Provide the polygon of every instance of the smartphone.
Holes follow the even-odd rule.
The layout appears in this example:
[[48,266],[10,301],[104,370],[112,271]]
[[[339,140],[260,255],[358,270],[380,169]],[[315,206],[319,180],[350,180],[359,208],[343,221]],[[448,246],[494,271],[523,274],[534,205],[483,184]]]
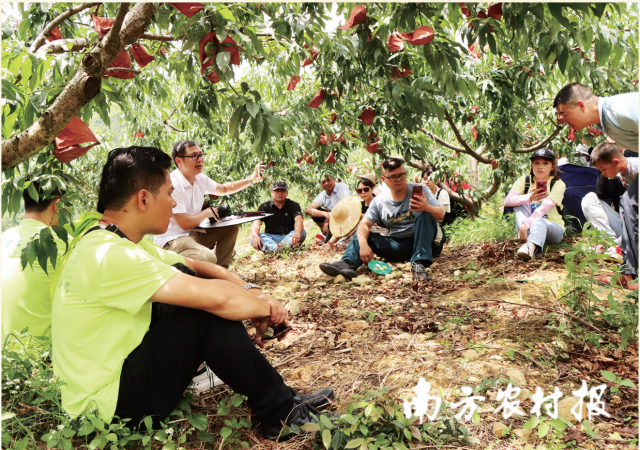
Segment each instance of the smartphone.
[[542,189],[546,194],[547,190],[547,181],[545,180],[543,181],[537,181],[537,187],[538,189]]
[[418,198],[423,196],[423,192],[422,187],[421,185],[414,185],[412,188],[412,198],[414,199],[418,199]]
[[291,326],[287,327],[282,324],[281,324],[273,328],[273,334],[268,336],[264,336],[263,335],[262,340],[269,340],[276,339],[284,335],[293,329],[292,328]]

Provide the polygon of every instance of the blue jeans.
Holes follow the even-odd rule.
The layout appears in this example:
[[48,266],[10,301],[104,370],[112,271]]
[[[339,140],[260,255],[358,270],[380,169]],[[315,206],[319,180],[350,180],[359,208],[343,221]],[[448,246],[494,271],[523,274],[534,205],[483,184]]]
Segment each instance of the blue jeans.
[[[367,242],[374,254],[393,262],[416,261],[421,261],[425,267],[429,267],[433,261],[432,245],[436,235],[436,223],[431,214],[425,213],[419,213],[416,218],[414,229],[414,235],[411,237],[397,238],[392,236],[386,236],[376,233],[370,233]],[[360,247],[357,237],[351,240],[341,259],[356,268],[361,266],[363,262],[360,258]]]
[[[529,229],[528,243],[533,243],[540,248],[539,252],[541,253],[545,243],[557,244],[561,241],[564,233],[563,228],[558,224],[543,218],[538,218],[534,220]],[[530,203],[520,206],[514,207],[516,222],[516,232],[520,229],[524,220],[532,215]]]
[[[295,232],[293,231],[286,235],[280,235],[261,233],[259,234],[262,244],[261,250],[264,252],[277,252],[281,247],[288,246],[292,246],[292,238]],[[306,237],[306,232],[304,229],[301,234],[301,237],[299,245],[303,243]],[[253,245],[252,239],[250,235],[250,243]]]

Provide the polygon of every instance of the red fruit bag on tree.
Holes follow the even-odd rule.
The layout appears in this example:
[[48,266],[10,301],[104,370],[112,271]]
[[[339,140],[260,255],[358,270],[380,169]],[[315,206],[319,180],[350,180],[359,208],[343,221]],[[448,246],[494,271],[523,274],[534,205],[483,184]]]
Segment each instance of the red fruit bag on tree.
[[133,43],[131,47],[131,53],[134,59],[139,67],[143,68],[155,59],[155,57],[147,53],[144,47],[138,43]]
[[402,68],[403,70],[401,73],[396,66],[396,68],[394,68],[394,72],[393,74],[394,78],[402,78],[411,74],[413,74],[413,73],[410,69],[403,66]]
[[379,146],[379,143],[377,142],[373,143],[372,143],[367,146],[366,145],[366,149],[369,153],[374,154],[375,154]]
[[[199,54],[201,66],[201,75],[209,67],[214,65],[216,50],[209,52],[206,51],[206,44],[212,42],[217,45],[221,45],[214,32],[210,32],[201,39],[199,43]],[[231,46],[221,46],[222,50],[229,52],[231,55],[230,63],[234,65],[240,65],[239,51],[235,42],[229,35],[223,42],[233,45]],[[207,77],[208,80],[214,84],[220,81],[220,79],[215,72],[211,72]],[[213,56],[208,61],[204,62],[209,56]]]
[[489,6],[487,15],[490,17],[494,18],[496,20],[500,20],[502,17],[502,3],[498,3],[490,6]]
[[294,74],[293,74],[290,79],[286,89],[289,91],[293,91],[297,85],[297,84],[301,79],[301,77]]
[[476,139],[477,141],[478,135],[478,131],[474,125],[472,128],[472,135],[475,141]]
[[95,31],[102,36],[106,36],[111,29],[114,23],[114,19],[103,17],[93,16],[95,15],[91,14],[90,15],[93,21]]
[[324,89],[319,89],[321,90],[318,90],[313,99],[308,105],[309,107],[313,108],[317,108],[322,102],[325,97],[326,94]]
[[203,5],[200,3],[169,3],[169,4],[189,18],[193,17],[196,14],[203,10]]
[[332,113],[330,118],[328,122],[330,124],[332,124],[337,120],[338,116],[336,113]]
[[351,28],[361,23],[365,20],[367,16],[366,11],[366,5],[359,5],[351,10],[350,16],[348,20],[344,25],[340,27],[340,30],[346,30]]
[[333,152],[331,152],[328,157],[325,161],[325,163],[336,163],[336,160]]
[[328,143],[328,139],[324,132],[321,132],[320,137],[320,144],[325,145],[329,144]]
[[141,132],[140,128],[134,135],[134,138],[143,138],[144,136],[145,135]]
[[369,107],[366,107],[361,114],[360,119],[367,125],[371,125],[375,116],[375,112],[373,108]]
[[491,161],[491,166],[495,169],[497,169],[499,165],[498,161],[494,160]]
[[470,47],[468,47],[471,54],[474,58],[480,59],[481,57],[477,42],[473,42],[475,43]]
[[344,144],[346,144],[345,140],[342,134],[338,135],[332,134],[330,137],[330,141],[333,142],[340,142]]
[[460,2],[458,4],[461,10],[461,11],[466,17],[470,17],[471,15],[470,11],[469,10],[465,5],[464,3]]
[[305,43],[304,46],[310,53],[310,58],[305,59],[301,65],[301,67],[305,67],[313,64],[314,61],[318,58],[319,54],[319,50],[314,44],[312,50],[309,50],[308,46]]
[[[113,62],[110,66],[110,68],[132,68],[131,60],[127,51],[123,50],[117,58]],[[131,79],[135,77],[134,72],[117,71],[115,72],[109,72],[104,75],[105,78],[109,77],[113,77],[121,79]]]
[[396,30],[389,35],[387,42],[388,47],[390,52],[399,51],[404,49],[404,41]]
[[55,27],[47,38],[47,40],[51,42],[51,41],[63,39],[63,38],[60,31],[58,27]]
[[576,138],[575,131],[572,126],[571,128],[570,126],[568,136],[568,140],[575,141]]
[[[53,153],[54,157],[63,163],[67,163],[85,154],[92,147],[101,144],[83,120],[74,116],[60,134],[54,139],[55,149]],[[88,143],[89,142],[95,142],[87,147],[82,147],[78,144]]]
[[412,45],[425,45],[429,43],[433,40],[434,36],[434,31],[431,27],[427,26],[421,26],[416,29],[413,33],[401,33],[400,37],[407,42]]

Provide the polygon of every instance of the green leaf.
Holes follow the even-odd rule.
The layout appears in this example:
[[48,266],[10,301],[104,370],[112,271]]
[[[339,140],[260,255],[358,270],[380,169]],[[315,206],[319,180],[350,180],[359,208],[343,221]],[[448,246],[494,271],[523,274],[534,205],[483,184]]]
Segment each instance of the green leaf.
[[90,423],[89,422],[85,422],[79,427],[77,435],[80,436],[85,436],[95,431],[95,427]]
[[569,55],[568,48],[566,47],[565,46],[563,50],[558,57],[558,63],[560,71],[564,74],[565,74],[566,67]]
[[636,388],[636,384],[631,381],[632,380],[624,379],[626,380],[622,380],[619,384],[620,386],[624,386],[632,388]]
[[220,51],[216,56],[216,64],[220,70],[224,73],[228,70],[229,63],[230,61],[231,55],[230,53],[225,51]]
[[491,33],[488,33],[487,36],[487,42],[489,45],[491,52],[495,55],[499,54],[498,53],[497,50],[496,43],[495,39]]
[[331,438],[332,438],[330,430],[326,429],[322,431],[322,438],[323,444],[327,450],[329,450],[331,443]]
[[229,427],[225,427],[221,429],[220,434],[223,439],[227,439],[232,433],[232,429],[228,428]]
[[229,413],[225,402],[223,401],[221,401],[218,407],[217,412],[220,415],[228,415]]
[[208,426],[208,421],[207,416],[202,413],[197,413],[197,414],[189,416],[188,418],[188,422],[194,427],[201,430],[206,430]]
[[349,449],[358,447],[363,443],[364,439],[360,438],[356,439],[354,439],[350,441],[346,444],[345,449]]
[[536,428],[539,425],[540,421],[538,417],[534,416],[523,425],[523,429],[527,430],[531,430]]
[[611,52],[611,45],[604,37],[600,36],[595,43],[595,52],[599,67],[606,65],[607,61]]
[[567,426],[562,420],[558,419],[551,419],[549,422],[549,424],[559,431],[563,431],[565,430]]
[[251,115],[254,119],[255,119],[260,107],[257,103],[252,102],[248,102],[246,105],[246,109]]
[[302,425],[300,428],[305,431],[310,432],[312,432],[319,431],[321,428],[318,424],[314,423],[309,423]]
[[607,381],[614,382],[616,381],[617,377],[614,373],[608,371],[602,370],[601,369],[601,374]]
[[212,434],[207,432],[201,431],[202,432],[198,432],[197,435],[198,440],[205,442],[211,442],[215,440],[215,435]]
[[543,422],[539,425],[538,430],[538,436],[539,438],[543,438],[548,434],[549,430],[549,424],[545,422]]
[[229,7],[224,8],[218,9],[218,11],[222,17],[231,22],[236,22],[237,20],[233,14]]
[[4,420],[8,420],[16,416],[16,414],[12,412],[7,411],[3,411],[1,416],[1,420],[6,421]]
[[563,16],[562,11],[564,4],[556,3],[548,3],[547,5],[552,16],[557,20],[566,28],[571,31],[573,31],[573,27],[567,18]]
[[231,117],[229,124],[229,135],[230,139],[234,139],[237,135],[238,130],[237,126],[239,119],[239,117],[242,112],[244,108],[244,106],[239,106],[234,112]]
[[327,416],[323,415],[321,415],[319,419],[321,424],[326,428],[331,429],[335,427],[333,425]]

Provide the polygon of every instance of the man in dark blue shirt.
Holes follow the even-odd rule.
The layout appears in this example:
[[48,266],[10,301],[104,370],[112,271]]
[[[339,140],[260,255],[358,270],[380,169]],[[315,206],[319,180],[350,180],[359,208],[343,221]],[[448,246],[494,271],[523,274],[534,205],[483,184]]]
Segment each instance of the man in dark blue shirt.
[[302,243],[306,237],[306,233],[304,229],[302,212],[299,204],[287,198],[288,194],[287,184],[283,181],[277,181],[273,183],[271,192],[272,200],[264,203],[259,206],[258,210],[264,212],[269,213],[274,215],[263,219],[265,223],[265,233],[260,233],[262,221],[258,220],[254,221],[251,232],[250,241],[253,247],[257,250],[261,250],[265,252],[275,252],[284,246],[290,246],[294,247]]

